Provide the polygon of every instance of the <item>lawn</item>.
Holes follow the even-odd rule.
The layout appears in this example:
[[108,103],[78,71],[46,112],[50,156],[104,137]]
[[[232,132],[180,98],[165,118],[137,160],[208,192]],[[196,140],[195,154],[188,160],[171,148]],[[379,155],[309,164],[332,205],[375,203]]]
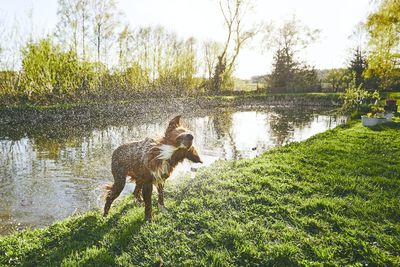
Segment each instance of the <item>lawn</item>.
[[160,214],[155,206],[154,223],[148,224],[143,222],[143,208],[134,206],[131,197],[122,199],[112,210],[109,217],[104,220],[98,210],[70,218],[45,228],[20,232],[0,239],[0,265],[51,266],[158,266],[162,264],[166,266],[291,266],[306,265],[329,266],[345,265],[400,266],[400,123],[391,123],[371,129],[364,127],[358,122],[354,122],[315,136],[304,142],[292,144],[271,150],[256,159],[235,161],[221,161],[207,168],[200,169],[194,179],[187,178],[182,181],[168,184],[166,202],[169,212]]

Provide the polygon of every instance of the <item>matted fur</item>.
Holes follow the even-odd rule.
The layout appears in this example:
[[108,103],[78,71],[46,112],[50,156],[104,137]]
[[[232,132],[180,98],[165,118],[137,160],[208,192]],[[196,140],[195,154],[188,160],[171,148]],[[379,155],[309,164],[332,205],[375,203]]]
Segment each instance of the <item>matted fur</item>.
[[133,142],[121,145],[113,152],[111,168],[114,179],[113,185],[104,185],[106,202],[104,209],[104,216],[107,215],[113,201],[117,198],[124,187],[126,182],[126,177],[130,175],[130,180],[136,182],[134,197],[138,202],[142,202],[141,191],[145,204],[145,219],[151,222],[151,193],[154,184],[157,188],[158,192],[158,201],[159,207],[164,207],[163,194],[163,188],[165,180],[170,176],[176,166],[185,159],[201,163],[201,160],[195,148],[192,144],[193,137],[191,133],[180,125],[180,115],[171,120],[166,131],[162,137],[155,139],[151,138],[147,138],[141,141]]

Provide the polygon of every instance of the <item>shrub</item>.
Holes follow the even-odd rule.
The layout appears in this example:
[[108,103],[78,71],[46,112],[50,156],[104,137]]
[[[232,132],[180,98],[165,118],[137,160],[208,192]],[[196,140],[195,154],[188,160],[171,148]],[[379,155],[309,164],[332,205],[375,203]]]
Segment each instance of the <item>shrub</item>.
[[20,91],[30,99],[45,98],[51,96],[61,97],[68,96],[73,96],[79,88],[84,88],[88,89],[94,86],[93,82],[94,74],[93,67],[85,62],[80,62],[75,52],[71,51],[65,52],[61,50],[60,46],[53,44],[50,38],[45,38],[36,43],[30,43],[22,50],[22,71],[20,83]]

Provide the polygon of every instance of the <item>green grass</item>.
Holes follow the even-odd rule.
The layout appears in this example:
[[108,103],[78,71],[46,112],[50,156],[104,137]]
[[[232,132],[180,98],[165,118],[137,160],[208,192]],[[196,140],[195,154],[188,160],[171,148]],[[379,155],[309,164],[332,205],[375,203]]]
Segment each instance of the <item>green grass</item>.
[[304,265],[327,266],[349,265],[358,266],[400,266],[400,124],[392,123],[370,129],[358,123],[352,123],[318,135],[306,141],[274,149],[255,159],[249,160],[219,162],[208,168],[200,169],[195,179],[169,185],[166,199],[169,212],[161,215],[155,206],[154,223],[146,224],[143,220],[143,208],[133,206],[131,198],[125,198],[116,205],[107,219],[102,218],[99,211],[94,211],[62,221],[44,229],[31,230],[0,238],[0,265],[53,266],[158,266],[162,263],[166,266],[292,266]]

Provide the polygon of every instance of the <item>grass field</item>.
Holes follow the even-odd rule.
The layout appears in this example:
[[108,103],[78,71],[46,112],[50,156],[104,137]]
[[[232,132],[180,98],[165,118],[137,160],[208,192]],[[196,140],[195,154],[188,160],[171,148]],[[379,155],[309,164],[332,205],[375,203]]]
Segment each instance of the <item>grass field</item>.
[[199,170],[195,179],[187,179],[167,187],[167,201],[168,213],[159,213],[155,206],[154,223],[146,224],[143,220],[143,208],[134,206],[130,197],[122,200],[115,206],[107,219],[102,218],[99,211],[94,211],[62,221],[44,229],[30,230],[0,238],[0,265],[51,266],[164,266],[291,266],[305,265],[326,266],[348,265],[359,266],[400,266],[400,123],[393,123],[371,129],[354,122],[318,135],[306,141],[274,149],[255,159],[249,160],[218,162],[210,167]]

